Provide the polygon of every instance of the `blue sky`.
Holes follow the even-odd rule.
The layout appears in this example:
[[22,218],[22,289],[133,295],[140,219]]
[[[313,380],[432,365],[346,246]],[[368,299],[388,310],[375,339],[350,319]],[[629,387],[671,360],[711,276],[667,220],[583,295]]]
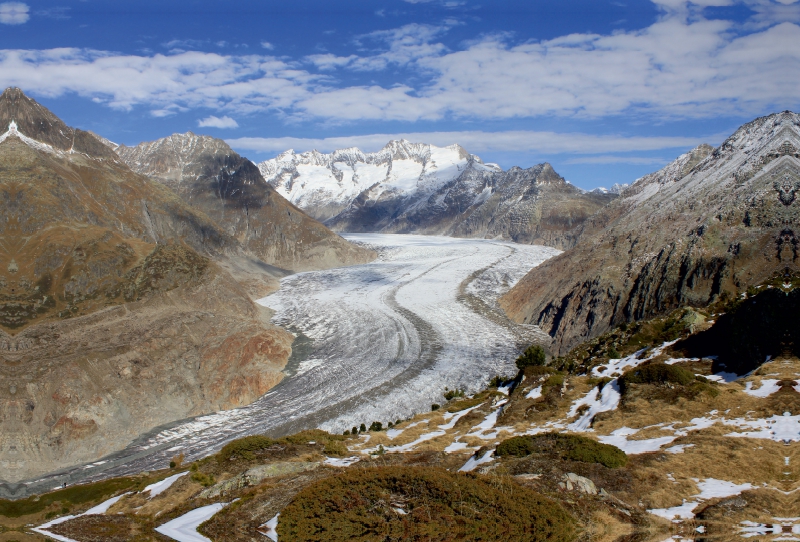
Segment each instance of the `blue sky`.
[[228,2],[204,0],[89,1],[46,1],[0,2],[0,86],[18,86],[70,123],[128,145],[188,130],[226,139],[236,150],[258,162],[287,149],[328,151],[353,145],[372,152],[397,137],[441,145],[459,143],[488,162],[527,167],[546,160],[574,184],[586,188],[629,182],[660,167],[700,142],[715,144],[751,118],[786,109],[798,109],[800,81],[800,0],[660,0],[650,1],[562,0],[490,1],[456,0],[317,0]]

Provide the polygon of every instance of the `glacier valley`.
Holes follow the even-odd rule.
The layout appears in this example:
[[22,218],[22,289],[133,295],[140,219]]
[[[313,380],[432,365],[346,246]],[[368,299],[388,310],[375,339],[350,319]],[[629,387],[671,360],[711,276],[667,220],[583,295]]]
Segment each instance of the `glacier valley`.
[[285,435],[316,426],[336,433],[352,426],[377,421],[385,423],[430,410],[432,403],[443,402],[444,387],[477,393],[493,376],[515,374],[514,360],[520,348],[545,337],[536,326],[518,325],[508,320],[496,305],[497,299],[533,267],[560,253],[557,249],[499,241],[411,235],[375,234],[344,234],[345,239],[377,250],[380,256],[373,263],[291,275],[282,280],[280,291],[258,301],[276,312],[272,321],[298,334],[297,348],[283,381],[250,406],[177,422],[143,435],[125,449],[92,464],[74,467],[27,483],[13,491],[17,495],[51,489],[62,484],[132,474],[165,466],[173,456],[183,452],[189,461],[213,453],[230,440],[249,434]]

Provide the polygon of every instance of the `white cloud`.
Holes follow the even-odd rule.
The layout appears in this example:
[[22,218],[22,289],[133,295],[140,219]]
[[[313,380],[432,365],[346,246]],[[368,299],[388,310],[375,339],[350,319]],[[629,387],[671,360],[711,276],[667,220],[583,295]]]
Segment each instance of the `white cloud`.
[[161,114],[201,107],[220,110],[227,109],[243,114],[268,110],[290,110],[297,100],[306,97],[316,76],[293,68],[284,62],[271,57],[255,56],[227,56],[214,53],[190,52],[168,55],[155,54],[151,56],[121,55],[100,51],[63,48],[44,50],[0,50],[0,87],[17,86],[26,91],[52,97],[70,93],[99,100],[115,109],[128,110],[137,105],[144,105]]
[[261,43],[261,47],[268,50],[272,50],[274,49],[274,45],[271,43],[266,41],[262,41]]
[[213,115],[203,119],[198,120],[198,127],[210,127],[222,129],[229,129],[236,128],[239,126],[237,122],[233,118],[226,116],[220,118]]
[[26,23],[30,19],[29,10],[29,6],[21,2],[7,2],[3,3],[0,3],[0,23],[10,25],[17,25]]
[[[330,152],[337,149],[356,147],[368,152],[379,150],[389,141],[402,139],[433,144],[442,147],[457,143],[469,151],[476,154],[493,151],[539,153],[544,155],[559,154],[587,155],[614,152],[636,152],[669,149],[689,148],[704,142],[713,143],[725,137],[720,135],[711,136],[707,139],[684,137],[627,137],[612,135],[599,135],[580,133],[562,133],[543,131],[512,131],[496,132],[474,131],[455,131],[451,132],[417,132],[386,134],[376,134],[323,138],[238,138],[225,140],[233,147],[239,150],[266,153],[279,153],[291,148],[301,152],[315,149],[321,152]],[[643,160],[638,158],[614,157],[620,160]],[[587,157],[606,161],[612,157]]]
[[[128,55],[78,49],[0,50],[0,86],[17,86],[49,97],[73,92],[123,110],[142,104],[158,116],[200,107],[231,115],[272,111],[293,119],[323,119],[333,122],[439,120],[445,118],[479,120],[559,116],[585,118],[640,115],[655,119],[706,118],[722,114],[746,116],[800,106],[800,49],[790,45],[800,43],[800,25],[789,20],[799,6],[767,0],[744,0],[758,13],[748,30],[724,20],[707,20],[699,16],[686,17],[679,11],[689,4],[682,0],[658,0],[665,10],[660,19],[645,29],[609,34],[571,34],[539,42],[511,43],[509,36],[494,35],[452,50],[437,41],[455,22],[432,25],[413,24],[360,36],[359,40],[375,50],[347,56],[317,55],[305,58],[307,69],[299,62],[261,55],[237,56],[179,49],[196,45],[188,42],[167,43],[178,51],[168,55]],[[331,78],[328,72],[339,69],[382,72],[380,83],[347,87]],[[415,72],[413,86],[405,75],[393,75],[395,65]],[[720,5],[730,0],[699,0],[692,5]]]

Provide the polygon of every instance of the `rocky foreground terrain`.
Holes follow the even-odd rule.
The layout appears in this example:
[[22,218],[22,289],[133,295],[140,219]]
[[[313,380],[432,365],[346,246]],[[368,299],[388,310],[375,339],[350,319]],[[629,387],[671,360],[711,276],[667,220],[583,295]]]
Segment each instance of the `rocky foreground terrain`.
[[[90,133],[69,127],[45,108],[12,87],[0,96],[0,221],[0,477],[3,492],[13,495],[16,481],[73,464],[93,460],[118,449],[143,432],[172,420],[250,403],[279,382],[291,350],[293,335],[269,323],[269,314],[251,300],[277,288],[277,278],[287,273],[274,265],[301,268],[340,265],[373,257],[369,251],[351,246],[268,189],[247,191],[248,177],[237,172],[244,167],[231,156],[229,176],[211,183],[180,193],[129,168],[109,147]],[[259,248],[270,243],[280,248],[272,252]],[[233,197],[223,190],[239,185]],[[247,228],[261,235],[257,243]]]
[[313,151],[300,154],[288,151],[258,166],[265,179],[289,200],[336,231],[357,232],[410,233],[510,240],[528,244],[542,244],[562,249],[574,245],[576,230],[587,218],[615,198],[616,194],[602,191],[585,192],[570,184],[545,163],[526,169],[516,167],[504,172],[497,164],[484,164],[481,159],[457,145],[444,148],[402,140],[392,141],[377,153],[364,153],[357,148],[339,150],[327,155]]
[[[775,275],[738,300],[700,310],[681,308],[665,317],[622,326],[542,365],[533,360],[511,379],[498,378],[489,388],[472,396],[446,389],[443,403],[408,420],[368,420],[339,436],[314,429],[277,440],[259,434],[228,443],[219,453],[186,465],[179,454],[163,470],[76,487],[18,501],[0,501],[6,535],[20,541],[35,540],[40,533],[78,542],[140,540],[196,540],[198,532],[215,541],[365,540],[662,541],[669,539],[714,541],[790,539],[798,530],[798,443],[800,439],[800,362],[795,344],[781,343],[787,323],[761,343],[770,356],[746,376],[724,370],[730,333],[758,307],[765,313],[798,310],[800,276]],[[763,335],[757,327],[738,328],[743,338],[757,342]],[[42,525],[34,532],[25,525]]]
[[741,127],[717,149],[703,145],[684,155],[660,171],[640,179],[581,226],[575,248],[533,270],[502,298],[501,304],[514,321],[538,325],[553,337],[553,351],[562,354],[586,339],[597,336],[622,323],[653,317],[683,305],[704,306],[721,299],[736,297],[778,271],[798,272],[797,228],[800,211],[800,116],[788,111],[757,119]]

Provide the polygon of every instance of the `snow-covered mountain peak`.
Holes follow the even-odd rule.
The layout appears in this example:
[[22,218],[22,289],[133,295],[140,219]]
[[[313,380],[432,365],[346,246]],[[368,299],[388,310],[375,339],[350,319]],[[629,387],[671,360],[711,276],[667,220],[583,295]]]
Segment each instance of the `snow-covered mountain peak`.
[[400,139],[390,141],[378,152],[366,153],[355,147],[336,150],[330,153],[321,153],[315,150],[299,153],[289,150],[259,164],[259,169],[267,182],[291,202],[308,211],[321,220],[325,220],[339,213],[365,191],[369,191],[369,198],[384,198],[391,194],[407,197],[416,197],[432,193],[470,169],[492,172],[500,170],[496,165],[485,166],[480,158],[471,154],[458,144],[442,147]]

